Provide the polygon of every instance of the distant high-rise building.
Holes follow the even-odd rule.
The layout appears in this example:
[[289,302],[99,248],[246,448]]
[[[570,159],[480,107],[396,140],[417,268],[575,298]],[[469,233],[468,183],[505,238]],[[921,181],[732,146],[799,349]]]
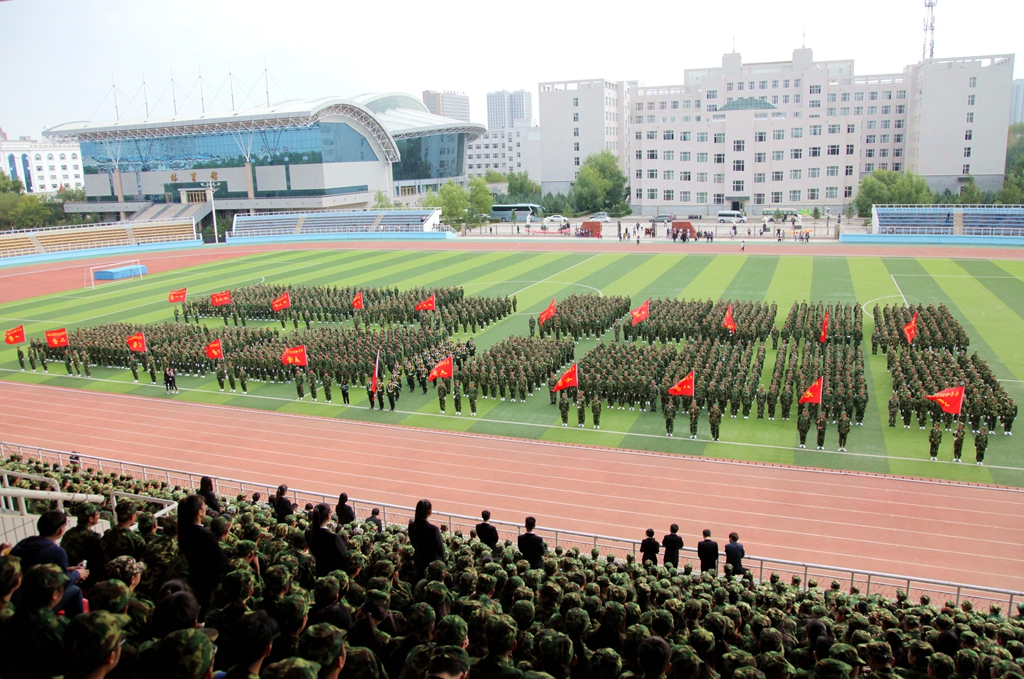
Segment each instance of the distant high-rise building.
[[488,93],[487,98],[488,130],[493,130],[511,127],[521,121],[526,121],[527,125],[532,124],[532,93],[527,90],[520,90],[512,92],[503,90]]
[[1013,80],[1012,90],[1010,124],[1014,124],[1024,122],[1024,79]]
[[460,93],[425,90],[422,95],[423,103],[432,114],[446,117],[465,122],[470,122],[470,101],[468,96]]

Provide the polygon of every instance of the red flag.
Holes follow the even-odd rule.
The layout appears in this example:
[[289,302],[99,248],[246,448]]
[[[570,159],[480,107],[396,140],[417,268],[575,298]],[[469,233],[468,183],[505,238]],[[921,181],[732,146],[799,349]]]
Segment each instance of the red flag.
[[216,339],[205,346],[205,352],[208,358],[212,360],[215,360],[223,358],[223,353],[222,344],[220,339]]
[[274,313],[291,307],[289,292],[286,291],[281,295],[273,300],[271,304],[272,310]]
[[733,316],[733,308],[731,303],[727,308],[725,316],[723,320],[723,327],[729,330],[731,334],[735,332],[737,327],[734,321]]
[[961,414],[964,397],[965,385],[945,389],[935,394],[925,396],[926,399],[937,402],[945,413],[957,415]]
[[904,334],[909,344],[912,344],[916,336],[917,330],[918,312],[915,310],[911,322],[903,326]]
[[827,338],[829,315],[829,310],[827,307],[825,311],[819,342],[822,343],[826,342]]
[[633,326],[648,319],[649,315],[650,300],[648,299],[638,308],[630,311],[631,317],[631,325]]
[[283,364],[290,366],[308,366],[305,344],[300,346],[287,348],[284,351],[281,358]]
[[359,310],[364,308],[362,292],[357,292],[355,296],[352,301],[352,306],[354,310]]
[[569,387],[578,387],[578,374],[577,365],[575,362],[559,379],[553,389],[556,392]]
[[437,363],[428,376],[428,381],[433,381],[437,378],[451,378],[453,375],[453,356],[449,356]]
[[556,314],[556,303],[554,297],[551,302],[545,310],[541,312],[538,318],[539,323],[542,325],[553,316]]
[[173,290],[169,292],[168,299],[168,303],[182,303],[186,301],[187,295],[187,287],[179,290]]
[[145,353],[147,350],[145,338],[143,332],[137,332],[126,339],[127,344],[131,352]]
[[694,388],[695,376],[694,371],[692,371],[676,384],[669,388],[669,394],[675,396],[694,396]]
[[231,303],[231,290],[211,294],[211,304],[215,307],[224,306]]
[[414,309],[416,311],[432,311],[436,310],[436,302],[435,295],[431,294],[427,299],[417,304]]
[[25,342],[25,337],[24,326],[21,325],[17,327],[6,331],[5,334],[5,343],[9,345]]
[[823,377],[819,377],[803,394],[798,401],[799,404],[807,403],[816,404],[820,404],[822,399]]
[[[376,394],[378,390],[378,379],[380,356],[379,348],[377,351],[373,376],[372,375],[371,389],[372,393]],[[361,293],[358,293],[356,298],[360,300],[360,309],[361,307]]]
[[48,346],[52,348],[66,347],[69,345],[67,332],[65,328],[61,328],[61,329],[45,331],[45,334]]

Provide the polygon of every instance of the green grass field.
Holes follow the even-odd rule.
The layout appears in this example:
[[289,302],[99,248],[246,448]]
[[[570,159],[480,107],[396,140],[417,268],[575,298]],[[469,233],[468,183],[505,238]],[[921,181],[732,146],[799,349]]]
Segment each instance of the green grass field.
[[[28,336],[41,337],[46,328],[87,326],[116,321],[156,322],[173,321],[173,308],[166,300],[168,290],[187,286],[192,296],[260,282],[314,285],[323,284],[414,286],[462,285],[468,295],[518,295],[518,313],[484,329],[475,336],[480,349],[513,334],[528,334],[527,314],[540,312],[552,298],[575,293],[629,294],[635,306],[650,297],[774,300],[778,303],[780,326],[794,300],[856,302],[865,305],[865,339],[872,333],[870,311],[875,303],[945,303],[970,335],[971,349],[979,352],[1016,402],[1024,402],[1024,266],[1023,262],[913,258],[644,254],[611,254],[427,251],[307,251],[265,253],[98,287],[0,305],[0,321],[5,329],[24,322]],[[179,376],[180,395],[168,396],[158,387],[133,383],[129,371],[95,368],[91,380],[66,377],[63,364],[53,363],[49,374],[19,372],[14,347],[0,348],[0,379],[340,418],[704,456],[1024,486],[1024,436],[991,435],[984,468],[973,465],[973,436],[965,444],[965,464],[951,464],[952,436],[944,436],[939,462],[928,462],[927,432],[887,427],[886,406],[892,388],[882,355],[870,356],[870,343],[865,344],[870,402],[863,426],[853,428],[846,453],[798,450],[795,422],[724,418],[720,443],[709,442],[706,418],[701,421],[701,441],[687,440],[685,414],[677,422],[677,438],[666,439],[660,414],[604,409],[601,430],[560,427],[557,410],[540,391],[525,404],[481,399],[478,418],[438,415],[435,396],[404,392],[397,413],[369,412],[364,390],[353,388],[351,408],[336,404],[297,402],[293,385],[250,383],[249,395],[220,393],[215,380]],[[770,343],[763,376],[769,378],[775,359]],[[835,427],[830,427],[825,448],[837,448]],[[597,343],[586,340],[577,347],[577,359]]]

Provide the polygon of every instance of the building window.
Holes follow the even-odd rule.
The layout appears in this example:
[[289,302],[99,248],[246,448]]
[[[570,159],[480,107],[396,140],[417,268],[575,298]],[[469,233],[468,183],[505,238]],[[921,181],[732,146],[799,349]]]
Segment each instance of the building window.
[[674,140],[675,136],[674,135],[674,131],[672,130],[667,130],[665,131],[664,131],[662,136],[663,140]]
[[836,115],[836,108],[834,107],[828,107],[826,114],[827,116],[832,117]]
[[680,191],[680,202],[687,203],[691,201],[691,191]]
[[789,190],[789,202],[797,202],[801,201],[801,190]]
[[667,150],[663,152],[663,160],[668,161],[674,161],[674,151]]
[[784,150],[777,150],[772,152],[772,161],[776,162],[784,160],[785,154]]
[[773,132],[773,140],[784,140],[784,129],[774,129]]
[[756,132],[754,142],[765,142],[767,139],[767,132]]
[[873,149],[866,149],[864,152],[865,157],[872,158],[875,156],[875,150]]
[[767,154],[763,152],[759,152],[754,154],[754,163],[762,163],[766,162],[766,158]]
[[642,115],[637,115],[635,118],[635,122],[638,124],[642,124],[644,121],[644,116]]
[[580,150],[580,146],[579,142],[574,142],[573,147],[574,145],[574,151],[578,152]]
[[575,122],[579,122],[579,114],[578,112],[574,112],[573,115],[573,121]]
[[808,178],[820,178],[820,168],[808,168]]
[[663,201],[669,202],[673,202],[675,198],[675,194],[674,190],[668,189],[663,190]]
[[643,189],[639,188],[638,187],[635,191],[635,198],[638,200],[642,200],[643,196]]
[[869,173],[874,171],[874,163],[865,163],[864,166],[864,171]]
[[790,169],[790,180],[798,180],[802,179],[802,169]]
[[969,80],[969,88],[976,88],[977,84],[977,77],[970,77]]
[[846,147],[846,155],[854,155],[855,153],[855,148],[853,144],[848,144]]
[[826,187],[826,199],[834,199],[838,198],[838,187]]
[[708,139],[708,132],[698,132],[696,136],[696,143],[707,143]]
[[643,173],[642,169],[637,169],[635,172],[635,178],[638,179],[642,179],[643,177]]
[[725,184],[725,177],[724,173],[715,173],[713,179],[714,179],[714,183],[719,184]]
[[826,176],[832,177],[839,176],[839,166],[827,166],[826,171]]
[[712,100],[717,98],[717,90],[708,90],[706,94],[706,98],[709,100]]
[[968,100],[967,105],[971,106],[975,105],[976,101],[976,95],[972,94],[968,96]]
[[656,180],[658,176],[658,170],[656,169],[648,169],[647,172],[647,178],[649,179]]
[[714,143],[725,143],[725,133],[715,133],[714,136]]
[[971,156],[971,147],[964,147],[963,157],[968,158],[972,157]]
[[803,128],[791,128],[791,138],[802,138],[803,134]]
[[897,148],[893,150],[893,156],[896,157],[902,157],[903,155],[903,149],[901,148]]
[[649,149],[647,152],[647,159],[652,160],[657,160],[658,158],[658,151],[655,149]]
[[968,112],[966,115],[966,122],[970,124],[974,122],[974,112]]
[[638,160],[642,160],[643,158],[643,151],[639,149],[635,151],[635,159]]
[[765,193],[754,193],[754,203],[758,205],[763,205],[765,202]]
[[868,135],[866,135],[865,139],[865,143],[870,144],[872,144],[876,142],[876,135],[872,134]]
[[[579,101],[578,97],[574,97],[572,100],[572,104],[575,108],[579,106]],[[638,106],[639,108],[639,103]]]
[[678,109],[679,107],[679,100],[675,100],[671,102],[671,104],[670,108],[673,109]]
[[753,178],[753,183],[758,184],[765,183],[766,175],[765,173],[754,173]]
[[803,158],[803,149],[791,149],[790,158],[795,160]]
[[708,163],[708,154],[705,152],[697,152],[696,162],[701,163]]
[[819,200],[819,189],[814,188],[812,189],[808,189],[807,194],[807,200]]
[[667,102],[665,101],[660,101],[662,102],[658,102],[658,106],[659,110],[663,110],[667,109]]
[[809,128],[809,136],[821,136],[822,132],[822,125],[811,125]]
[[725,201],[724,194],[720,193],[716,193],[714,196],[714,205],[724,205]]
[[821,100],[819,99],[811,99],[813,100],[809,100],[809,108],[820,108],[821,106]]
[[[897,119],[895,122],[895,128],[898,129],[903,129],[905,123],[904,119]],[[887,125],[883,125],[883,127],[887,128],[888,126]],[[882,121],[885,122],[889,122],[887,121]]]
[[774,204],[778,204],[782,202],[783,191],[775,191],[771,193],[771,202]]
[[684,132],[681,132],[680,140],[684,142],[688,142],[691,141],[691,132],[687,131],[682,131]]
[[648,130],[647,133],[647,139],[650,140],[656,140],[657,138],[657,131],[655,130]]
[[680,174],[680,180],[688,182],[691,181],[691,172],[689,171],[681,171]]
[[783,171],[772,171],[772,181],[775,182],[783,181],[784,175]]
[[819,85],[811,85],[809,88],[809,93],[812,94],[820,94],[821,92],[821,86]]
[[689,151],[684,151],[680,153],[680,160],[684,162],[690,162],[691,160],[691,152]]
[[708,179],[708,173],[704,172],[699,172],[696,176],[696,181],[699,183],[707,183]]
[[845,186],[844,189],[844,198],[851,198],[853,195],[853,186]]
[[580,166],[580,157],[578,156],[577,155],[574,159],[574,165],[576,166]]
[[573,133],[574,137],[578,137],[580,136],[578,127],[575,127]]
[[707,192],[697,192],[697,204],[707,204]]
[[715,153],[714,156],[714,164],[725,164],[725,153]]
[[844,171],[845,176],[853,176],[854,172],[854,166],[852,165],[848,165],[846,166],[845,167],[845,173]]
[[745,140],[734,140],[733,144],[733,148],[734,152],[743,152],[745,149]]
[[733,171],[745,171],[745,160],[733,160]]
[[758,82],[758,89],[763,90],[767,89],[768,84],[768,80],[762,80]]
[[821,157],[821,147],[810,147],[808,151],[808,157]]
[[902,163],[893,163],[893,171],[898,171],[896,172],[902,171]]
[[657,200],[658,194],[658,190],[655,188],[649,188],[647,191],[647,195],[648,199],[653,200]]
[[732,183],[732,188],[733,192],[740,193],[744,192],[744,181],[740,180],[734,180]]

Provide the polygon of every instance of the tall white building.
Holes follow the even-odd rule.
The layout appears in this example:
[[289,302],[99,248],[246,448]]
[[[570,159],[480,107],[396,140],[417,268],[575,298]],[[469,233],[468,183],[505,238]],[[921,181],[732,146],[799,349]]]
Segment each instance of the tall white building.
[[1013,81],[1012,87],[1010,124],[1014,124],[1024,122],[1024,79],[1018,79]]
[[519,90],[512,92],[504,90],[487,93],[487,106],[488,128],[495,130],[514,126],[518,122],[523,120],[532,125],[532,92],[525,90]]
[[589,155],[607,149],[617,155],[622,170],[628,173],[629,165],[628,115],[630,108],[630,89],[637,83],[623,81],[615,82],[603,79],[587,79],[570,81],[544,82],[539,84],[539,99],[542,146],[542,191],[568,194],[584,159]]
[[84,187],[84,174],[79,143],[56,143],[35,140],[29,137],[21,137],[16,140],[8,140],[4,134],[0,141],[0,170],[10,177],[20,179],[24,185],[27,193],[47,194],[59,191],[62,187],[68,189],[79,189]]
[[470,101],[468,95],[446,91],[442,92],[426,90],[422,94],[422,100],[428,111],[435,115],[446,117],[465,122],[470,122]]
[[712,213],[721,209],[745,210],[754,214],[782,209],[820,209],[837,215],[854,197],[861,177],[877,169],[914,172],[924,176],[933,190],[957,189],[971,176],[982,190],[997,189],[1002,182],[1006,134],[1002,122],[1009,113],[1009,86],[1013,70],[1013,55],[928,60],[892,74],[855,76],[853,60],[814,62],[811,49],[797,49],[791,61],[743,64],[739,53],[725,54],[720,68],[686,69],[681,86],[632,88],[628,124],[633,147],[629,156],[633,211],[640,213]]
[[527,172],[531,179],[538,182],[542,181],[541,136],[540,127],[528,125],[528,121],[522,120],[513,126],[497,129],[490,129],[472,142],[467,144],[465,165],[467,177],[483,177],[488,169],[505,174],[512,172],[520,173]]

